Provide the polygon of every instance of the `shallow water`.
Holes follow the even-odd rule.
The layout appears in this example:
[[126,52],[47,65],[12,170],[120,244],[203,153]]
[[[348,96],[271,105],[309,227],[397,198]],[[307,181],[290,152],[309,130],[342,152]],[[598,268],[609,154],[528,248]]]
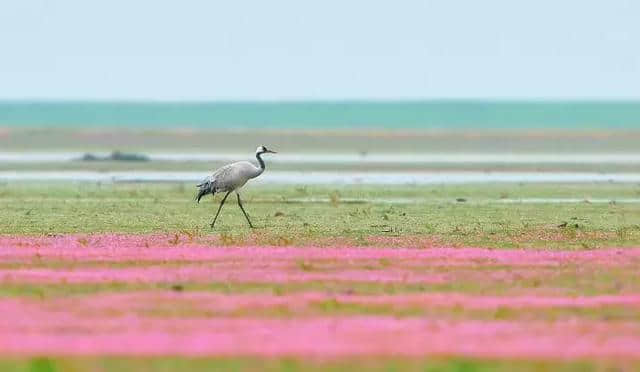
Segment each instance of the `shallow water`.
[[[581,203],[604,204],[633,204],[640,203],[640,198],[539,198],[515,198],[491,199],[487,198],[479,199],[473,199],[465,200],[465,202],[475,204],[491,204],[495,203],[504,204],[574,204]],[[386,198],[382,197],[364,198],[346,198],[340,198],[340,203],[368,203],[391,204],[404,204],[456,202],[452,199],[430,198]],[[331,203],[331,198],[288,198],[287,202],[304,203]]]
[[[417,172],[339,172],[319,171],[305,172],[269,171],[252,182],[267,184],[307,184],[352,185],[356,184],[369,185],[423,185],[446,184],[501,183],[640,183],[640,173],[605,173],[583,172],[489,172],[467,171]],[[201,180],[209,174],[204,172],[130,171],[106,172],[80,171],[0,171],[0,182],[40,182],[61,181],[115,183],[138,182],[184,182],[193,183]]]

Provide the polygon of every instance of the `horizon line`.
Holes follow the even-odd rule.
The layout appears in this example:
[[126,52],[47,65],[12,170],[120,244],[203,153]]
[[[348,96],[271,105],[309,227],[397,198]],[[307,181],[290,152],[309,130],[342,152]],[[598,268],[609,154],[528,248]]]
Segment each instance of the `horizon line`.
[[418,103],[504,103],[508,104],[515,103],[547,104],[562,103],[584,104],[597,103],[623,103],[640,104],[640,98],[472,98],[401,98],[379,99],[275,99],[220,100],[216,99],[207,100],[193,99],[186,100],[172,99],[66,99],[28,98],[8,99],[0,98],[0,104],[121,104],[395,104]]

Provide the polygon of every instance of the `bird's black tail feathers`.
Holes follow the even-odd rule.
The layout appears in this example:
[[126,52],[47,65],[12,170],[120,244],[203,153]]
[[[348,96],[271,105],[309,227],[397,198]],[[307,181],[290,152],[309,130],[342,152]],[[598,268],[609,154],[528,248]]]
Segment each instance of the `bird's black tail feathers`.
[[200,200],[203,196],[210,194],[214,195],[214,187],[213,183],[207,180],[197,185],[196,187],[198,187],[198,192],[195,198],[198,204]]

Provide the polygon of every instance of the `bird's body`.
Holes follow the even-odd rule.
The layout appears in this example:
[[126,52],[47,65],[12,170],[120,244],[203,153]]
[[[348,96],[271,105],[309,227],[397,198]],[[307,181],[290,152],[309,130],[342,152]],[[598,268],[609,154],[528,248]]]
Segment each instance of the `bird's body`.
[[211,176],[205,178],[202,182],[197,185],[198,189],[198,193],[196,199],[198,203],[203,196],[223,192],[227,192],[221,203],[215,218],[211,225],[213,227],[220,211],[229,193],[235,191],[238,199],[238,203],[251,227],[253,227],[242,205],[240,198],[239,191],[249,180],[257,177],[263,173],[265,169],[265,164],[260,155],[266,153],[276,153],[263,146],[256,148],[256,156],[259,166],[247,161],[241,161],[229,164],[222,167],[213,172]]
[[203,180],[199,187],[207,183],[212,187],[211,192],[214,193],[232,191],[238,190],[245,185],[247,181],[260,175],[264,170],[247,161],[241,161],[230,164],[224,166],[215,171],[212,175]]

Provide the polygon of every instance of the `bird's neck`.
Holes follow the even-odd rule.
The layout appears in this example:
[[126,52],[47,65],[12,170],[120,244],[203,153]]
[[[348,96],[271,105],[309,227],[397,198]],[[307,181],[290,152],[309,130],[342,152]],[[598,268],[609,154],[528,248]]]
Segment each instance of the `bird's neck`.
[[263,172],[265,168],[265,164],[261,156],[262,153],[256,153],[256,157],[260,167]]

